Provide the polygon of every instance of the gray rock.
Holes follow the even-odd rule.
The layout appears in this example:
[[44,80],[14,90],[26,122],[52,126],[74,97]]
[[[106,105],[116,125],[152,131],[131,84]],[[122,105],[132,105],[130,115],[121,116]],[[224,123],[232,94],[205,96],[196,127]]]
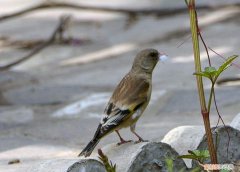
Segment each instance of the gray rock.
[[104,168],[103,164],[98,161],[94,159],[85,159],[83,160],[82,160],[73,164],[73,165],[68,168],[67,172],[94,172],[92,171],[97,172],[106,172],[105,168]]
[[120,172],[153,172],[157,171],[165,172],[169,171],[167,169],[166,161],[168,158],[173,160],[173,165],[174,171],[178,171],[182,169],[186,171],[188,169],[187,168],[183,160],[177,158],[179,155],[172,147],[167,144],[159,142],[160,143],[152,142],[144,142],[146,143],[133,144],[135,143],[130,143],[119,146],[116,146],[116,144],[112,144],[107,146],[103,148],[103,152],[105,153],[112,162],[117,164],[117,171]]
[[240,113],[236,115],[230,124],[230,126],[236,129],[240,130]]
[[[116,164],[118,172],[164,172],[168,172],[168,167],[166,163],[167,159],[171,159],[172,161],[173,171],[178,171],[182,169],[186,172],[187,168],[183,160],[177,158],[179,155],[172,147],[165,143],[150,142],[138,143],[140,144],[128,143],[120,146],[116,146],[116,144],[112,144],[105,146],[102,150],[104,154],[108,156],[109,160],[114,164]],[[94,157],[90,159],[77,159],[79,158],[71,159],[58,159],[44,160],[40,162],[35,163],[28,171],[35,172],[95,172],[106,172],[106,171],[103,165],[97,158],[98,157]]]
[[[188,150],[195,150],[199,144],[203,137],[205,132],[203,127],[201,126],[181,126],[173,129],[166,134],[162,140],[162,142],[166,143],[173,147],[180,155],[188,154]],[[187,159],[184,159],[185,162],[188,167],[191,167],[191,160]]]
[[239,160],[235,162],[234,163],[234,168],[233,172],[239,172],[240,170],[240,160]]
[[28,172],[94,172],[106,172],[103,165],[98,161],[94,159],[83,159],[81,160],[77,158],[75,159],[59,159],[43,160],[42,162],[38,163],[28,170]]
[[[240,143],[240,131],[229,126],[224,127],[222,126],[215,129],[213,129],[213,136],[214,144],[217,145],[217,153],[218,163],[225,164],[230,164],[239,160],[240,158],[240,151],[239,147]],[[207,141],[205,135],[203,139],[200,143],[197,149],[200,150],[206,150],[207,148]],[[210,159],[208,159],[203,162],[205,163],[210,163]],[[193,166],[196,166],[195,162],[194,164],[193,162]],[[228,134],[229,133],[230,138],[229,140]]]

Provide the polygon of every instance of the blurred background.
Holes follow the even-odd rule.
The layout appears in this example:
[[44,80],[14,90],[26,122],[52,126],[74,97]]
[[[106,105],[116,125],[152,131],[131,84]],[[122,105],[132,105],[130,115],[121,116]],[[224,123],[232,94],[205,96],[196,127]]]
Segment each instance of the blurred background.
[[[79,152],[92,137],[111,94],[117,84],[128,71],[137,52],[145,48],[154,48],[166,53],[170,58],[165,62],[160,62],[154,70],[152,99],[149,106],[137,124],[136,131],[145,139],[153,141],[160,141],[167,132],[175,127],[183,125],[203,125],[196,88],[195,77],[192,75],[194,71],[194,65],[189,25],[188,12],[184,0],[129,0],[93,0],[89,1],[79,0],[52,1],[34,0],[0,0],[0,126],[0,171],[24,171],[32,164],[42,159],[48,159],[62,157],[76,157]],[[240,34],[240,0],[202,0],[197,1],[200,29],[207,45],[223,57],[228,57],[234,54],[240,54]],[[217,86],[216,91],[217,102],[221,114],[226,124],[229,124],[235,115],[240,112],[240,82],[230,82]],[[221,78],[240,78],[240,60],[236,59],[236,64],[228,69]],[[209,51],[213,66],[218,67],[223,63],[224,59],[211,51]],[[101,141],[98,147],[118,141],[116,134],[112,134]],[[208,66],[206,51],[201,46],[202,68]],[[218,117],[213,107],[211,118],[213,126],[217,125]],[[136,139],[127,129],[120,131],[125,138]],[[20,159],[20,164],[11,165],[7,163],[14,159]],[[210,87],[210,83],[205,79],[206,95]],[[26,13],[17,13],[24,10]]]

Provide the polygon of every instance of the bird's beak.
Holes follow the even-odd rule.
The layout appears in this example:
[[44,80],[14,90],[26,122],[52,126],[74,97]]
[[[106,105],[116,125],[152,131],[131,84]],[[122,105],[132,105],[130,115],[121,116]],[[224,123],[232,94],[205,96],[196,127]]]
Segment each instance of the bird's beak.
[[168,60],[169,57],[164,53],[161,53],[160,51],[159,56],[159,61],[165,62],[164,61]]

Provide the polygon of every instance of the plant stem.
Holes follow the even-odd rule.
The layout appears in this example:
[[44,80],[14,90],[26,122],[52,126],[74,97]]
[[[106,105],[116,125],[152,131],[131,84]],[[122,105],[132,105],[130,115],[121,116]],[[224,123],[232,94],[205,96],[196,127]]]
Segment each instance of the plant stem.
[[[194,0],[189,0],[189,5],[190,21],[192,36],[193,47],[194,53],[195,71],[196,72],[201,72],[201,68],[200,53],[199,47],[198,30],[196,20],[195,8],[195,4]],[[198,76],[196,76],[197,82],[198,91],[199,95],[201,109],[204,111],[207,111],[206,107],[205,96],[203,86],[202,77]]]
[[[211,129],[210,124],[209,116],[209,112],[210,108],[208,109],[207,110],[206,104],[202,78],[201,76],[196,76],[197,84],[198,91],[201,109],[201,111],[204,123],[207,139],[208,147],[212,164],[217,164],[217,160],[216,151],[214,147]],[[188,6],[190,18],[190,22],[192,35],[193,48],[194,52],[195,70],[196,73],[201,72],[201,62],[200,58],[199,41],[198,37],[199,35],[199,31],[197,19],[195,4],[195,0],[189,0],[188,2]]]
[[214,84],[215,84],[212,80],[211,78],[211,88],[208,102],[208,109],[207,110],[210,115],[211,105],[211,104],[214,92]]

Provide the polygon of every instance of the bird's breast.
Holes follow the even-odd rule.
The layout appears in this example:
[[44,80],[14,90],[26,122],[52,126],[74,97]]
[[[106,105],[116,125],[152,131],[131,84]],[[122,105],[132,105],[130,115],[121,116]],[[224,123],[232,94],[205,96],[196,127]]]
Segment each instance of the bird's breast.
[[142,109],[139,109],[131,116],[132,120],[137,120],[142,114]]

